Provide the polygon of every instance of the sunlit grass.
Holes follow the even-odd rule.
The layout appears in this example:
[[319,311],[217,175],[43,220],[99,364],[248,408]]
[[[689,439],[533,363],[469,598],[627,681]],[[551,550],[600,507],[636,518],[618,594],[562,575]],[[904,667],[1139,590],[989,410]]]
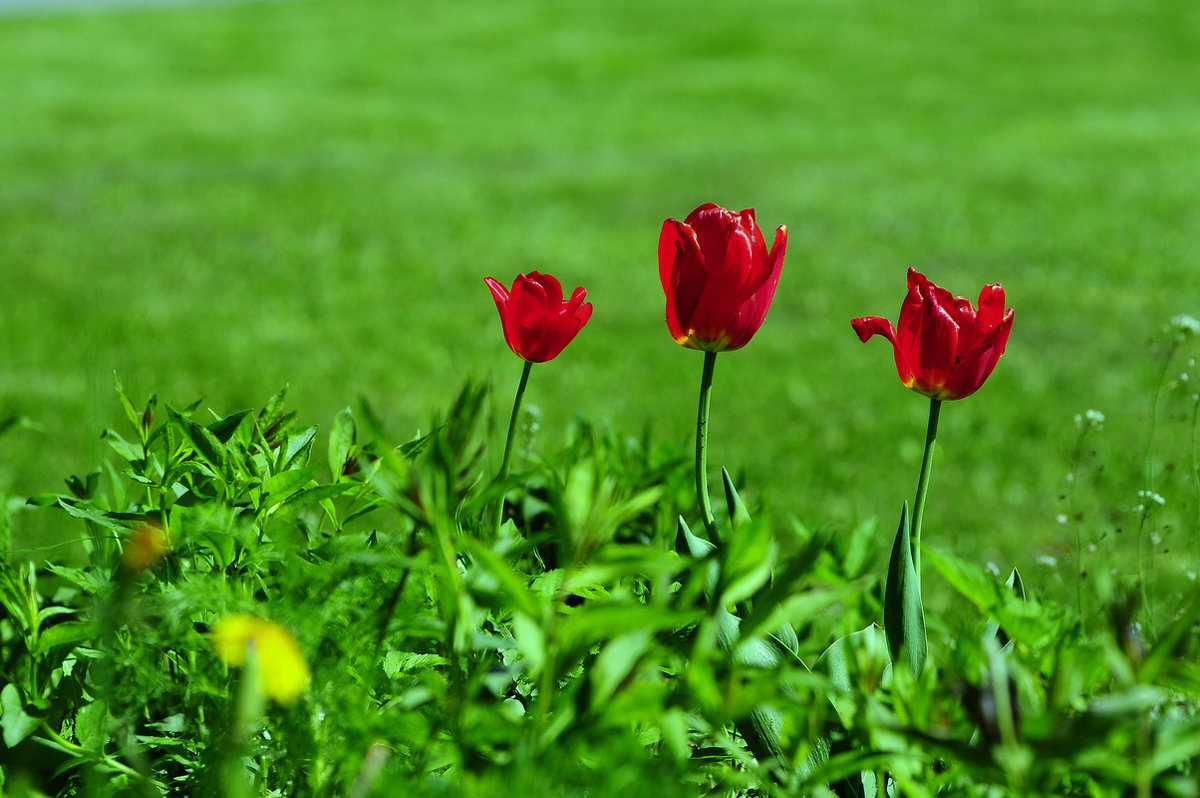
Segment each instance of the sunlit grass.
[[[877,514],[888,527],[912,487],[925,407],[897,384],[886,347],[859,345],[847,321],[862,314],[895,315],[910,264],[957,293],[974,296],[983,282],[1003,282],[1017,315],[1009,351],[983,392],[945,410],[926,539],[1036,572],[1036,556],[1068,560],[1077,535],[1059,525],[1077,414],[1094,407],[1108,418],[1095,442],[1104,484],[1074,493],[1092,540],[1138,524],[1129,510],[1146,484],[1147,417],[1161,366],[1162,327],[1174,313],[1199,311],[1196,184],[1200,179],[1200,9],[1182,0],[1157,3],[766,3],[747,8],[691,2],[424,4],[355,0],[0,17],[0,273],[4,278],[0,412],[30,415],[44,430],[7,436],[1,484],[18,495],[58,488],[63,474],[92,467],[101,451],[94,432],[119,416],[110,386],[114,369],[134,394],[156,391],[168,403],[203,395],[221,413],[259,404],[283,384],[306,419],[324,421],[365,393],[398,428],[416,430],[468,375],[492,375],[507,396],[520,368],[503,344],[482,277],[543,268],[588,288],[596,317],[567,354],[532,385],[527,401],[543,410],[541,430],[555,438],[574,413],[687,445],[698,355],[677,348],[666,335],[654,253],[659,224],[707,200],[757,208],[763,226],[789,225],[790,248],[774,309],[751,346],[722,360],[715,386],[711,462],[744,472],[748,491],[818,527],[846,528]],[[1177,413],[1160,415],[1158,459],[1185,473],[1192,429],[1183,392]],[[1195,534],[1195,505],[1180,508],[1171,535]]]

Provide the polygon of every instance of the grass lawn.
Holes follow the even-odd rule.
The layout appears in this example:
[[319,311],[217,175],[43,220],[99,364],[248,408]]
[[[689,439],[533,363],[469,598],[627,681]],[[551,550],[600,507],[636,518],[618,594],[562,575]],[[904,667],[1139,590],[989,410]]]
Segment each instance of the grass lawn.
[[[754,206],[766,231],[788,224],[790,245],[774,307],[753,343],[717,359],[710,462],[738,472],[746,494],[814,526],[840,529],[876,515],[888,534],[917,477],[927,404],[898,384],[887,345],[857,342],[850,317],[897,314],[910,264],[953,292],[974,297],[985,282],[1003,282],[1017,315],[1007,355],[979,394],[944,408],[925,538],[1029,573],[1034,586],[1058,577],[1035,558],[1072,562],[1078,547],[1135,533],[1139,490],[1153,488],[1170,499],[1143,530],[1194,570],[1199,525],[1193,471],[1194,403],[1180,373],[1199,380],[1189,339],[1164,371],[1165,323],[1177,313],[1200,315],[1200,5],[1188,0],[1069,2],[767,2],[738,7],[712,2],[502,3],[303,0],[178,8],[0,16],[0,277],[0,415],[25,414],[41,426],[4,437],[0,487],[15,495],[61,489],[61,478],[99,460],[99,430],[121,418],[111,381],[115,370],[131,394],[185,405],[199,396],[222,414],[262,403],[285,383],[303,420],[327,425],[340,408],[368,396],[398,438],[427,427],[467,376],[493,378],[501,423],[519,374],[481,278],[539,269],[588,288],[595,318],[558,360],[534,369],[526,401],[540,408],[539,430],[553,441],[575,413],[689,447],[701,358],[667,336],[655,254],[661,221],[710,200],[735,208]],[[1107,418],[1078,448],[1074,416],[1091,408]],[[1146,467],[1153,399],[1163,373],[1151,470]]]

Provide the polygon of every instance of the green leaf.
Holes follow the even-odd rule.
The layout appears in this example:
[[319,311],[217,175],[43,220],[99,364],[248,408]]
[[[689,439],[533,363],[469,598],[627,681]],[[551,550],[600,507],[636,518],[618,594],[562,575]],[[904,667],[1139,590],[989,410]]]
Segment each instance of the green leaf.
[[352,482],[342,482],[344,483],[317,485],[303,489],[289,496],[283,503],[283,507],[302,506],[307,506],[328,500],[358,489],[359,485]]
[[328,462],[333,481],[341,480],[344,466],[350,459],[356,440],[356,430],[353,412],[350,407],[345,407],[335,417],[330,433],[328,445]]
[[219,474],[224,472],[226,461],[225,451],[221,441],[209,430],[186,417],[168,405],[167,410],[168,416],[173,425],[181,432],[197,454],[216,469]]
[[494,580],[513,607],[514,611],[523,612],[532,618],[540,617],[541,613],[538,603],[527,587],[521,576],[496,552],[479,542],[469,540],[464,542],[471,556],[476,573],[472,573],[473,568],[468,570],[468,582],[480,582],[478,571],[484,572]]
[[836,640],[822,653],[814,667],[814,671],[827,675],[833,688],[829,694],[829,698],[846,728],[852,728],[857,705],[856,698],[858,694],[872,692],[885,682],[890,668],[887,651],[889,643],[885,632],[873,624],[861,630]]
[[1063,610],[1053,605],[1039,603],[1033,595],[1023,599],[1012,589],[1002,586],[979,565],[965,561],[946,552],[923,545],[925,557],[952,587],[998,623],[1007,635],[1028,645],[1039,647],[1053,643],[1069,623]]
[[678,532],[676,542],[676,551],[682,555],[689,555],[700,560],[715,550],[714,544],[695,535],[681,516],[678,520]]
[[130,463],[139,463],[145,459],[145,454],[140,444],[135,444],[125,440],[120,434],[111,429],[105,429],[101,436],[120,457]]
[[264,495],[272,503],[280,502],[311,482],[317,475],[320,467],[315,465],[296,469],[279,472],[266,480],[262,487]]
[[611,640],[602,648],[587,672],[592,687],[590,701],[593,709],[600,708],[609,701],[623,681],[627,678],[646,649],[651,639],[650,633],[643,629],[636,629]]
[[731,606],[751,598],[770,580],[776,556],[776,547],[770,530],[766,523],[750,521],[748,516],[726,543],[720,575],[719,603],[725,606]]
[[34,654],[42,654],[59,645],[72,645],[89,639],[95,636],[97,629],[96,624],[89,622],[63,622],[42,630],[38,636]]
[[386,653],[382,662],[382,667],[388,678],[394,678],[398,675],[416,670],[425,670],[443,667],[447,664],[446,658],[440,655],[427,653],[419,653],[393,650]]
[[293,468],[307,463],[309,454],[317,431],[315,427],[309,427],[299,434],[288,439],[283,460],[283,468]]
[[286,385],[271,397],[259,413],[257,418],[257,422],[260,428],[265,432],[283,417],[283,409],[288,387]]
[[217,420],[207,426],[207,430],[219,441],[223,444],[227,443],[250,412],[249,410],[242,410],[225,417]]
[[728,511],[732,527],[736,530],[740,526],[750,521],[750,515],[736,490],[731,477],[726,469],[722,467],[722,475]]
[[885,587],[884,606],[884,626],[892,659],[896,663],[903,657],[913,675],[919,675],[923,668],[927,651],[927,641],[922,602],[919,576],[916,572],[913,557],[908,506],[906,501],[902,508],[902,515],[894,543]]
[[513,637],[516,642],[518,650],[522,655],[525,666],[528,674],[535,674],[540,673],[546,661],[547,643],[544,632],[535,619],[523,612],[519,611],[514,613],[512,624]]
[[5,745],[10,748],[14,747],[35,731],[43,721],[26,713],[23,698],[18,688],[10,682],[0,692],[0,727]]
[[842,560],[843,572],[848,579],[855,579],[863,575],[874,559],[881,543],[881,537],[878,533],[878,519],[872,518],[856,526],[849,534]]
[[77,711],[75,722],[75,737],[83,747],[96,751],[100,750],[108,740],[108,710],[106,702],[97,700],[85,705]]
[[[94,509],[88,506],[78,506],[72,503],[65,498],[60,498],[58,504],[70,515],[79,519],[92,522],[111,530],[118,531],[124,531],[130,526],[131,518],[128,514],[121,514],[106,512]],[[122,519],[126,519],[123,523]]]

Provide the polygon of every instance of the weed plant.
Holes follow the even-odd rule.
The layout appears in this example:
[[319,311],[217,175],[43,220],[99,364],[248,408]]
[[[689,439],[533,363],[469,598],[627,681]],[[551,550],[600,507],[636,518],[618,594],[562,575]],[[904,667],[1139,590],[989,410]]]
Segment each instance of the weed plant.
[[[510,476],[489,482],[487,389],[470,383],[428,431],[397,446],[367,403],[337,414],[325,445],[275,396],[261,410],[220,416],[191,407],[135,406],[119,391],[129,424],[103,434],[114,455],[58,495],[34,495],[28,503],[81,531],[87,561],[79,567],[6,555],[0,565],[0,657],[3,790],[9,795],[590,795],[1194,796],[1200,793],[1200,687],[1196,628],[1200,602],[1194,590],[1159,610],[1149,628],[1139,586],[1127,578],[1082,578],[1078,606],[1033,595],[1015,572],[997,575],[934,544],[924,546],[924,559],[969,609],[930,617],[928,664],[919,676],[892,662],[880,622],[884,598],[880,562],[892,535],[868,522],[843,535],[825,535],[745,505],[725,472],[721,548],[697,539],[677,519],[695,512],[695,493],[686,452],[575,421],[558,450],[543,453],[528,415],[519,424]],[[214,651],[214,628],[234,614],[277,623],[297,642],[310,674],[299,697],[269,699],[279,653],[265,637],[244,666],[231,668]],[[1081,421],[1081,454],[1097,425]]]

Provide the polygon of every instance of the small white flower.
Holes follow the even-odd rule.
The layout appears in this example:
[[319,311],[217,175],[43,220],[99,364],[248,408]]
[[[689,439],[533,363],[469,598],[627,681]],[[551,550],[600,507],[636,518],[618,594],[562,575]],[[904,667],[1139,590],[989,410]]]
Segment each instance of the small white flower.
[[1137,493],[1139,498],[1148,499],[1161,506],[1165,504],[1165,499],[1160,495],[1152,491],[1142,490]]
[[1001,572],[997,564],[989,560],[986,564],[986,570],[994,576],[999,576]]
[[1037,562],[1042,565],[1052,568],[1057,567],[1057,560],[1053,556],[1045,555],[1041,555],[1037,558]]
[[1056,520],[1060,525],[1064,525],[1068,523],[1068,517],[1065,513],[1056,515]]
[[1200,334],[1200,321],[1193,317],[1187,314],[1178,314],[1170,319],[1167,330],[1183,336]]

